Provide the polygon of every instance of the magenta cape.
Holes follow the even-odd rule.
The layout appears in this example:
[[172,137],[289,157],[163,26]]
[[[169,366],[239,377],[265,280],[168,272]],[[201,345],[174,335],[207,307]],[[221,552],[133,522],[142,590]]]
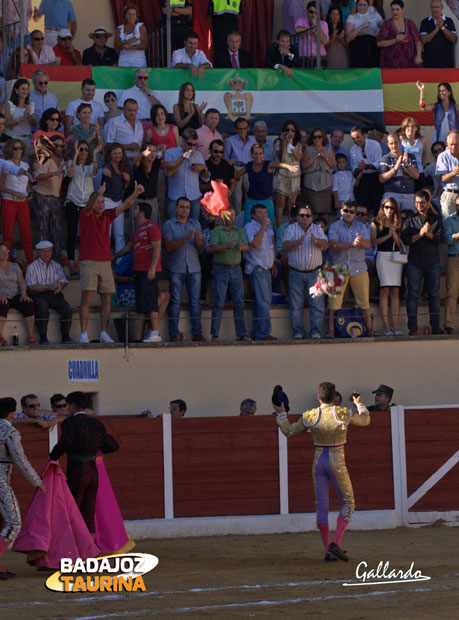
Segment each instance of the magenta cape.
[[68,487],[66,477],[57,461],[49,461],[42,473],[42,478],[46,488],[46,494],[37,489],[23,522],[21,530],[13,546],[12,550],[27,553],[27,559],[28,563],[39,568],[46,568],[59,569],[60,558],[70,558],[74,561],[78,558],[86,559],[90,557],[97,557],[100,552],[88,530],[74,499]]
[[98,471],[98,488],[96,500],[95,520],[96,542],[104,554],[117,553],[126,553],[132,549],[135,545],[126,532],[122,516],[106,470],[102,454],[99,452],[96,459],[96,463]]

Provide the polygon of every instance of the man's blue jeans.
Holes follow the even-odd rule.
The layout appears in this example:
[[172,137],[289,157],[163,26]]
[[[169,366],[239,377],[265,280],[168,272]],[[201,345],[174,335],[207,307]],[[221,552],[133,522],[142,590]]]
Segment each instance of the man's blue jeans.
[[244,292],[242,274],[240,266],[230,268],[214,264],[213,267],[213,302],[211,326],[211,332],[212,336],[218,336],[220,328],[227,290],[229,289],[233,306],[233,313],[236,332],[236,337],[239,338],[247,334],[244,318],[244,307],[243,294]]
[[256,340],[264,338],[270,334],[271,330],[271,324],[270,313],[272,297],[271,271],[260,267],[256,267],[248,277],[254,294],[255,300],[253,306],[253,325],[251,335],[252,339]]
[[318,275],[319,269],[309,273],[302,273],[289,268],[289,305],[291,322],[293,335],[301,334],[304,339],[307,335],[303,323],[303,315],[305,298],[308,298],[310,327],[309,338],[317,334],[321,335],[321,330],[324,317],[324,297],[323,296],[313,298],[309,293],[309,289],[316,283]]
[[169,272],[169,289],[171,297],[168,310],[169,322],[169,335],[178,335],[179,331],[178,327],[183,289],[186,284],[190,306],[190,317],[192,334],[202,334],[200,297],[201,277],[201,272],[181,273]]
[[440,327],[440,298],[439,294],[440,276],[440,264],[436,264],[429,266],[408,263],[406,266],[407,286],[408,292],[407,291],[406,307],[408,318],[408,329],[414,329],[418,327],[417,317],[419,296],[420,296],[422,279],[424,276],[425,284],[425,289],[428,295],[430,319],[430,325],[432,329]]

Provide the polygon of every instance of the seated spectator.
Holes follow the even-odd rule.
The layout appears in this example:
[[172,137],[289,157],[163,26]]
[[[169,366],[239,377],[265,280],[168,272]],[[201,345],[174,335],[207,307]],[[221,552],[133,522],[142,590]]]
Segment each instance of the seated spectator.
[[354,201],[354,186],[358,183],[360,179],[355,179],[351,171],[347,169],[348,159],[345,154],[340,153],[335,156],[337,166],[337,170],[333,173],[332,192],[335,210],[340,210],[343,202],[346,201]]
[[242,252],[249,249],[246,236],[244,231],[234,226],[236,214],[235,209],[230,209],[231,215],[211,232],[211,242],[208,252],[213,255],[213,301],[211,327],[212,342],[218,342],[221,322],[226,296],[229,290],[233,306],[233,313],[237,341],[250,341],[245,324],[244,313],[244,290],[241,266]]
[[74,276],[79,274],[79,268],[78,264],[75,260],[75,247],[78,230],[79,216],[81,211],[86,205],[90,197],[94,191],[94,177],[98,176],[99,168],[97,158],[103,145],[98,144],[91,155],[90,146],[87,141],[81,140],[75,142],[75,146],[73,160],[69,161],[67,165],[67,176],[71,179],[64,205],[67,228],[67,234],[66,249],[69,262],[70,275]]
[[119,54],[118,67],[147,67],[146,54],[146,50],[148,46],[148,35],[146,27],[140,20],[139,8],[134,3],[128,3],[123,8],[121,12],[121,18],[123,23],[116,28],[115,33],[115,46],[116,50]]
[[65,113],[65,121],[64,126],[65,134],[67,137],[70,133],[72,126],[78,124],[77,110],[82,103],[87,104],[91,109],[91,116],[90,121],[93,125],[97,123],[101,129],[104,125],[104,117],[103,106],[98,102],[94,100],[96,89],[95,81],[91,79],[86,79],[82,81],[81,90],[81,98],[71,101],[67,106]]
[[62,210],[60,196],[65,166],[62,155],[65,145],[64,140],[57,135],[48,139],[39,136],[38,140],[46,139],[46,152],[37,166],[35,173],[35,185],[31,205],[34,212],[39,241],[50,240],[53,245],[53,259],[59,263],[61,259],[61,242]]
[[[49,77],[47,72],[40,69],[34,72],[32,80],[35,89],[31,91],[29,97],[29,101],[34,104],[37,121],[39,124],[42,114],[49,108],[53,108],[59,110],[59,104],[56,96],[52,93],[48,92]],[[56,129],[60,126],[60,122]]]
[[41,408],[38,398],[35,394],[28,394],[21,397],[20,404],[21,402],[22,411],[16,413],[14,420],[14,424],[23,423],[34,423],[44,428],[51,428],[57,420],[57,416],[52,415],[52,411]]
[[[105,152],[105,159],[102,170],[102,183],[104,187],[104,211],[112,211],[118,209],[122,205],[124,195],[131,181],[130,165],[124,148],[119,142],[110,142],[107,146]],[[114,238],[115,253],[119,251],[125,246],[124,235],[124,208],[113,221],[110,228]]]
[[171,297],[168,311],[169,317],[169,342],[179,342],[179,332],[178,327],[183,290],[186,284],[190,308],[190,318],[193,342],[206,340],[202,333],[200,296],[201,282],[201,273],[198,252],[204,250],[204,243],[201,227],[197,220],[190,217],[191,203],[189,199],[184,197],[179,197],[176,201],[176,216],[165,223],[163,228],[164,248],[168,254],[169,288]]
[[28,147],[30,140],[32,131],[37,125],[37,119],[35,115],[35,105],[29,101],[29,84],[28,80],[24,78],[20,78],[14,83],[10,98],[5,107],[5,123],[9,137],[21,140]]
[[47,64],[54,65],[58,64],[55,54],[52,47],[45,44],[45,38],[43,34],[40,30],[34,30],[31,34],[31,41],[29,50],[33,64],[43,65]]
[[332,183],[333,179],[332,172],[336,165],[336,160],[331,147],[328,143],[328,138],[324,129],[316,126],[309,135],[308,140],[308,146],[302,161],[303,177],[303,184],[306,190],[306,197],[308,204],[315,213],[326,214],[330,213],[332,206]]
[[[300,164],[303,158],[303,153],[300,140],[300,131],[296,123],[292,120],[285,120],[281,127],[280,136],[275,140],[274,147],[274,161],[279,164],[287,164],[287,167],[281,166],[273,178],[273,189],[275,194],[276,226],[279,226],[282,220],[282,217],[286,204],[288,213],[296,201],[301,188],[301,171]],[[265,159],[267,159],[266,152]]]
[[227,37],[227,49],[219,48],[216,50],[214,62],[214,68],[232,68],[236,69],[243,68],[253,68],[253,61],[252,54],[248,51],[241,49],[242,35],[236,31],[231,31]]
[[264,67],[284,71],[287,77],[292,77],[293,73],[292,68],[300,66],[300,63],[291,48],[291,37],[289,32],[285,30],[282,30],[277,33],[276,42],[269,46],[266,52],[264,63]]
[[137,118],[138,108],[137,102],[133,99],[125,99],[123,106],[123,114],[111,119],[104,128],[104,141],[108,144],[116,142],[122,145],[129,160],[133,161],[139,155],[144,136],[144,132],[142,124]]
[[58,33],[57,44],[53,48],[56,59],[60,59],[60,65],[82,65],[81,53],[74,47],[72,34],[67,28],[61,28]]
[[415,211],[414,204],[415,182],[419,177],[419,172],[415,156],[402,149],[400,139],[397,133],[392,133],[388,135],[387,143],[390,150],[390,153],[382,157],[379,167],[379,182],[384,185],[384,194],[383,199],[390,197],[395,198],[401,210]]
[[228,188],[228,198],[231,198],[236,182],[234,174],[234,166],[223,159],[224,149],[224,142],[220,139],[215,139],[210,144],[210,158],[205,162],[208,173],[210,173],[210,177],[209,182],[203,182],[200,184],[200,188],[203,194],[208,191],[212,191],[210,180],[219,181],[223,181]]
[[[288,254],[289,276],[289,284],[288,288],[290,317],[293,335],[293,339],[298,340],[309,338],[320,339],[325,310],[324,300],[323,296],[313,297],[310,292],[317,280],[319,270],[323,262],[322,254],[329,246],[326,236],[320,226],[312,223],[312,209],[307,205],[297,207],[296,222],[288,226],[282,238],[282,250]],[[306,298],[308,300],[310,329],[307,333],[305,330],[303,320],[304,307]]]
[[54,414],[58,416],[67,416],[69,412],[68,411],[68,404],[65,396],[60,393],[55,393],[50,399],[51,409]]
[[277,340],[271,333],[271,323],[270,312],[272,300],[272,277],[277,276],[277,269],[275,261],[274,233],[264,205],[260,204],[253,206],[251,210],[252,221],[244,226],[244,231],[250,248],[244,253],[245,269],[254,294],[253,315],[253,326],[251,336],[252,340]]
[[134,179],[143,186],[145,191],[138,197],[138,201],[150,205],[151,212],[147,219],[150,220],[156,224],[160,224],[159,209],[157,197],[158,176],[161,164],[161,160],[157,156],[156,146],[153,144],[147,144],[142,152],[134,162]]
[[[298,18],[295,24],[295,32],[299,34],[299,52],[300,58],[303,68],[315,68],[317,65],[317,40],[316,31],[317,25],[316,4],[315,0],[312,0],[307,3],[307,18]],[[321,66],[325,68],[326,62],[326,45],[329,39],[329,28],[326,22],[319,19],[319,27]]]
[[445,236],[445,241],[447,245],[447,260],[446,283],[445,324],[445,332],[450,335],[453,334],[456,320],[456,314],[457,302],[459,291],[459,195],[456,194],[456,211],[445,218],[444,222]]
[[257,408],[257,404],[255,400],[248,398],[246,398],[241,402],[240,407],[240,416],[244,416],[255,415]]
[[434,113],[434,128],[433,141],[439,141],[446,142],[448,132],[454,129],[459,130],[459,121],[458,117],[459,111],[459,104],[456,103],[452,90],[452,85],[444,81],[438,85],[437,103],[433,104],[425,104],[424,91],[425,87],[423,83],[419,80],[415,83],[420,91],[420,96],[419,107],[425,111]]
[[68,282],[61,265],[51,259],[52,251],[52,244],[48,241],[41,241],[36,246],[38,258],[28,266],[26,274],[26,282],[35,306],[35,319],[40,338],[40,345],[49,344],[47,333],[49,314],[50,309],[57,311],[60,317],[61,340],[62,344],[73,343],[69,335],[72,321],[72,309],[62,293]]
[[361,308],[366,329],[368,335],[378,335],[376,331],[372,330],[369,297],[369,281],[367,264],[365,258],[365,250],[369,249],[371,244],[369,232],[365,224],[356,220],[356,202],[344,202],[341,209],[341,218],[330,226],[328,235],[331,254],[331,264],[347,265],[349,274],[341,291],[335,296],[329,298],[329,329],[326,338],[334,338],[335,334],[334,324],[336,311],[341,309],[345,290],[350,283],[355,298],[356,306]]
[[148,87],[149,71],[145,68],[138,68],[134,75],[134,86],[123,91],[118,103],[118,108],[123,108],[125,102],[129,99],[136,101],[138,105],[137,119],[143,123],[149,121],[152,106],[160,104],[159,100],[155,97],[153,93]]
[[328,25],[328,40],[325,45],[326,51],[326,66],[330,69],[345,69],[349,68],[349,58],[347,50],[348,45],[345,36],[345,31],[342,13],[340,7],[332,4],[327,13],[326,22]]
[[201,127],[204,119],[203,112],[207,104],[203,102],[199,105],[195,103],[195,90],[193,84],[189,82],[186,82],[181,85],[178,98],[178,103],[173,105],[173,114],[175,122],[179,130],[181,136],[186,128],[197,129]]
[[349,64],[351,68],[370,68],[379,66],[379,57],[377,45],[376,36],[383,21],[381,16],[377,11],[370,12],[370,6],[368,0],[358,0],[357,5],[357,12],[348,16],[345,27],[346,39],[350,45],[350,60]]
[[402,229],[402,242],[410,247],[406,269],[407,286],[408,290],[406,302],[406,309],[408,317],[409,336],[419,335],[420,331],[417,319],[418,303],[421,290],[422,279],[425,279],[425,289],[428,296],[431,334],[440,335],[445,333],[440,327],[440,296],[439,292],[440,280],[440,255],[439,250],[440,244],[444,243],[444,233],[442,217],[434,212],[430,204],[430,195],[424,189],[415,193],[415,202],[416,212],[405,220]]
[[145,142],[155,144],[157,148],[157,152],[161,154],[161,159],[164,159],[165,151],[172,148],[179,146],[180,140],[179,131],[175,125],[167,122],[168,116],[167,110],[163,105],[160,104],[152,106],[150,113],[152,127],[145,132]]
[[[430,16],[422,20],[419,31],[420,33],[420,39],[423,46],[423,64],[424,68],[454,68],[455,64],[454,57],[455,44],[457,43],[457,39],[456,28],[453,20],[443,14],[443,5],[441,0],[431,0],[430,6],[431,12]],[[437,139],[443,139],[438,136]]]
[[220,120],[220,112],[215,108],[209,108],[206,112],[204,118],[204,124],[197,129],[198,141],[198,145],[196,151],[200,153],[206,161],[210,156],[209,147],[211,142],[218,139],[223,140],[222,135],[216,129]]
[[441,207],[441,211],[444,218],[451,214],[455,213],[455,209],[456,199],[459,193],[459,130],[451,130],[447,136],[447,149],[437,157],[436,174],[440,177],[443,189],[440,199]]
[[0,242],[0,346],[8,346],[8,342],[3,336],[3,332],[9,309],[13,308],[21,312],[24,318],[27,335],[26,343],[35,345],[39,343],[34,337],[34,305],[32,299],[27,296],[26,285],[20,268],[18,264],[10,262],[9,258],[10,250],[8,245],[4,242]]
[[[393,253],[400,250],[401,244],[400,240],[402,220],[397,201],[393,198],[389,197],[383,199],[380,210],[371,223],[371,241],[373,246],[377,247],[376,262],[376,268],[380,284],[379,295],[379,309],[385,336],[402,335],[398,328],[400,304],[399,294],[402,278],[403,264],[392,261]],[[390,316],[389,313],[389,297],[390,299]]]
[[177,208],[177,201],[182,197],[190,201],[191,215],[191,220],[199,220],[201,209],[200,199],[202,195],[199,188],[199,175],[207,170],[202,155],[195,150],[197,145],[197,134],[194,129],[188,128],[183,133],[180,146],[166,150],[163,165],[166,170],[169,182],[168,187],[168,214],[170,219],[173,219]]
[[421,135],[420,125],[416,118],[412,117],[407,117],[402,121],[399,132],[402,150],[415,156],[419,173],[419,178],[416,182],[416,189],[422,189],[425,182],[424,175],[424,167],[426,166],[427,156],[427,144],[425,138]]
[[[29,165],[23,161],[25,146],[21,140],[10,139],[6,145],[4,151],[5,160],[0,175],[0,189],[2,194],[1,209],[1,216],[3,228],[3,241],[7,243],[7,247],[12,247],[13,234],[16,220],[19,226],[25,257],[28,263],[33,262],[33,251],[29,204],[27,199],[29,188],[29,180],[26,173],[29,169]],[[21,169],[23,174],[17,175]]]
[[382,187],[379,181],[378,172],[379,166],[382,156],[381,146],[378,142],[367,137],[367,131],[362,127],[357,125],[352,128],[350,133],[354,143],[350,150],[350,162],[352,171],[355,177],[357,177],[362,174],[358,187],[355,187],[355,196],[357,201],[361,204],[365,204],[374,214],[379,210],[382,193]]
[[184,400],[181,399],[171,400],[169,407],[169,411],[173,418],[179,418],[184,417],[187,410],[187,406]]
[[84,49],[82,61],[84,65],[99,66],[116,66],[118,61],[118,55],[115,49],[107,46],[107,40],[113,36],[104,26],[99,26],[94,31],[89,33],[88,37],[93,40],[93,45],[85,50]]
[[432,185],[432,203],[438,206],[440,203],[440,198],[442,191],[441,181],[440,177],[436,172],[436,165],[438,157],[445,150],[446,146],[444,142],[438,141],[432,142],[431,151],[434,158],[434,161],[430,163],[425,167],[424,172],[427,183]]
[[107,111],[104,111],[104,126],[111,119],[121,115],[122,111],[118,106],[118,101],[116,93],[113,91],[106,91],[104,94],[104,103],[107,108]]
[[392,0],[390,5],[392,15],[391,19],[385,20],[381,27],[377,36],[377,45],[380,50],[380,68],[385,69],[412,68],[422,64],[421,43],[418,31],[413,21],[408,19],[404,18],[404,4],[403,0]]
[[266,161],[274,161],[274,140],[268,137],[268,129],[267,124],[263,121],[258,121],[254,123],[253,130],[253,136],[258,145],[262,147],[264,151],[264,156]]
[[[101,322],[100,343],[114,343],[107,331],[110,318],[110,295],[115,292],[115,287],[111,267],[110,236],[110,226],[116,218],[133,205],[139,194],[143,193],[143,187],[134,182],[134,192],[121,204],[114,209],[105,210],[105,200],[103,194],[106,188],[104,184],[92,195],[85,208],[81,211],[79,220],[80,234],[80,268],[81,272],[80,281],[82,293],[80,304],[80,322],[81,328],[80,343],[85,344],[89,343],[88,328],[90,305],[94,291],[98,290],[101,300]],[[110,145],[111,148],[119,148],[119,145]]]
[[393,397],[394,389],[386,385],[382,384],[375,390],[371,393],[375,394],[374,405],[368,407],[368,412],[385,411],[389,411],[390,407],[395,406],[390,403]]
[[115,254],[114,259],[133,251],[133,260],[136,306],[136,312],[144,314],[148,326],[141,342],[148,343],[157,343],[162,341],[159,331],[160,321],[167,309],[170,297],[168,292],[159,290],[157,275],[161,270],[161,229],[151,221],[152,210],[151,205],[146,202],[138,202],[134,208],[134,216],[137,226],[136,230],[130,242],[121,250]]
[[193,77],[199,77],[204,75],[204,70],[212,68],[212,64],[207,58],[203,51],[198,49],[199,35],[194,32],[190,32],[184,41],[184,47],[180,49],[175,50],[172,55],[172,68],[191,69]]

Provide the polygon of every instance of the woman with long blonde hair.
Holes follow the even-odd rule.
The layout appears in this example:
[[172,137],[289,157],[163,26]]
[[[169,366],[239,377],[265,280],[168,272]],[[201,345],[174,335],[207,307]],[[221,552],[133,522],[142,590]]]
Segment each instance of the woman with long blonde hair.
[[[400,308],[399,291],[401,285],[403,264],[392,261],[394,251],[398,252],[402,245],[400,236],[402,221],[398,204],[394,198],[388,196],[382,202],[377,215],[371,223],[371,243],[378,248],[376,259],[376,268],[380,283],[379,298],[379,308],[385,336],[402,335],[398,328],[399,312]],[[390,315],[389,312],[389,298],[390,300]]]

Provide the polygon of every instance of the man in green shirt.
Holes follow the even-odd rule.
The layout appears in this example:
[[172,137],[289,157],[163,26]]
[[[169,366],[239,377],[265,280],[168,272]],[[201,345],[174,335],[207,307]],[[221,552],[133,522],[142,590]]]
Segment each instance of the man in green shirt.
[[218,226],[212,231],[210,245],[208,252],[213,255],[213,302],[211,328],[212,342],[218,341],[221,319],[227,292],[229,289],[231,296],[237,341],[250,341],[245,325],[244,314],[244,288],[241,267],[242,251],[247,251],[249,247],[244,230],[234,227],[236,212],[231,208],[229,217],[223,221],[223,224]]

